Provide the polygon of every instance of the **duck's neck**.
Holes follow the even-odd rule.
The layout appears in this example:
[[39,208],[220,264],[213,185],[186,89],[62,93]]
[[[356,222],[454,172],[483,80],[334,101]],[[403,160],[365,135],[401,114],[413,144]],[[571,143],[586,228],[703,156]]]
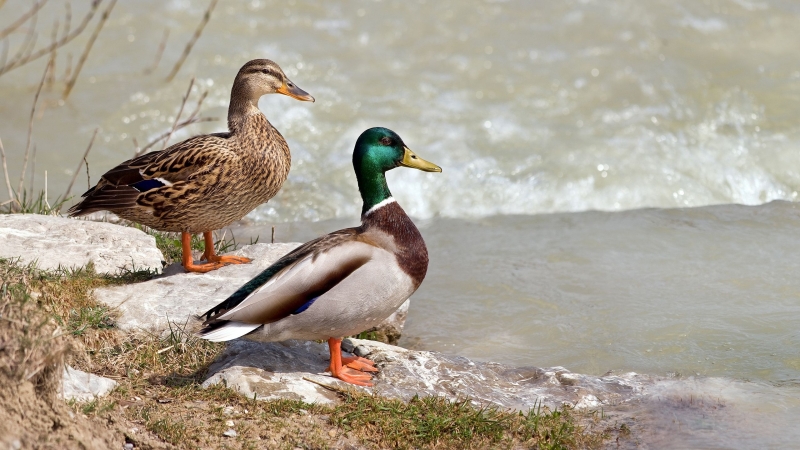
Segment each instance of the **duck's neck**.
[[258,107],[259,98],[255,98],[248,92],[243,91],[244,88],[234,83],[231,94],[231,99],[228,114],[228,123],[229,131],[234,134],[243,129],[249,117],[256,114],[262,114]]
[[394,200],[388,186],[384,173],[377,171],[367,171],[357,174],[357,180],[359,189],[363,202],[362,213],[362,217],[367,215],[375,210],[388,203],[394,202]]

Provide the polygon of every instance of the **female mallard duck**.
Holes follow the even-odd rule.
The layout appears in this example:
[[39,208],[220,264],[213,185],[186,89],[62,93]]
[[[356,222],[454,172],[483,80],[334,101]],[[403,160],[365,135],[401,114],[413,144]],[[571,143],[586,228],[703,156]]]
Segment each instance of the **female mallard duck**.
[[373,362],[363,358],[344,358],[341,353],[341,337],[358,333],[378,324],[398,308],[420,285],[427,271],[428,255],[424,241],[415,225],[393,198],[386,183],[385,172],[399,166],[411,167],[430,172],[441,172],[441,168],[416,156],[393,131],[383,128],[370,128],[357,139],[353,156],[353,163],[363,203],[360,227],[339,230],[306,243],[283,257],[235,292],[227,299],[204,314],[206,320],[199,336],[215,342],[231,340],[245,335],[249,339],[265,342],[291,339],[328,340],[331,360],[329,369],[333,376],[354,384],[369,386],[370,375],[352,369],[370,372],[376,371]]
[[[79,216],[102,210],[108,210],[127,220],[140,223],[160,231],[181,232],[183,267],[190,272],[208,272],[229,263],[248,263],[248,258],[215,255],[212,231],[229,225],[276,195],[287,178],[292,163],[288,144],[257,107],[261,95],[279,93],[301,100],[314,102],[314,98],[291,82],[276,63],[266,59],[257,59],[249,62],[242,67],[234,80],[228,114],[228,132],[196,136],[161,151],[152,152],[124,162],[103,175],[97,185],[83,194],[84,199],[69,210],[70,216]],[[192,233],[204,233],[205,250],[201,258],[208,263],[195,265],[191,252],[190,241]]]

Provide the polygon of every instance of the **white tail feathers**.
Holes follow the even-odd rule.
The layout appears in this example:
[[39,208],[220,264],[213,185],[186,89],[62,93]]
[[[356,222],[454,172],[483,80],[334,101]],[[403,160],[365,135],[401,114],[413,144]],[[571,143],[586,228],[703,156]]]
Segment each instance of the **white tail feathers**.
[[223,342],[238,338],[245,335],[261,326],[261,324],[248,324],[240,322],[231,321],[220,327],[209,332],[199,334],[199,337],[214,342]]

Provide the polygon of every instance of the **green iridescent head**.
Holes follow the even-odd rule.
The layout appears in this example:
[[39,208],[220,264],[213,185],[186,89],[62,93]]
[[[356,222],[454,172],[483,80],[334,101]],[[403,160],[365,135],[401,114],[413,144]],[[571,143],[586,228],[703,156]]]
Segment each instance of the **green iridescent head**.
[[353,156],[353,164],[364,205],[362,210],[362,214],[377,204],[391,196],[385,177],[385,172],[400,166],[410,167],[429,172],[442,172],[441,167],[420,158],[406,146],[400,136],[387,128],[375,127],[364,131],[359,137],[355,145]]

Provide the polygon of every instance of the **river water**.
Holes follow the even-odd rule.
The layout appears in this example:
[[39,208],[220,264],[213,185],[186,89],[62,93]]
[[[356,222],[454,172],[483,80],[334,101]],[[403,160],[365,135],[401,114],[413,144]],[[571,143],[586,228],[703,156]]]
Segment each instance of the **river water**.
[[[353,142],[363,129],[379,125],[396,130],[419,155],[444,167],[440,175],[400,169],[388,174],[395,197],[418,222],[431,250],[430,274],[413,300],[403,344],[513,364],[562,367],[589,374],[632,371],[698,382],[686,395],[706,386],[745,423],[753,442],[731,433],[732,422],[724,417],[689,430],[681,440],[666,441],[673,447],[778,448],[800,439],[795,427],[774,427],[800,419],[800,308],[798,212],[793,202],[800,187],[800,21],[800,3],[788,0],[668,1],[664,0],[528,2],[498,1],[319,2],[287,1],[220,2],[198,42],[172,83],[164,80],[203,15],[207,2],[118,2],[88,58],[68,100],[62,100],[64,69],[81,53],[89,31],[58,53],[55,81],[42,91],[33,131],[36,154],[35,190],[43,188],[46,169],[50,199],[63,192],[96,127],[101,130],[88,159],[92,180],[170,127],[192,75],[197,78],[187,109],[208,89],[201,115],[221,119],[177,131],[171,143],[197,133],[222,131],[234,72],[249,59],[265,56],[278,62],[295,83],[316,97],[314,105],[279,96],[264,97],[260,107],[287,138],[294,156],[291,176],[279,196],[249,215],[236,237],[268,236],[274,224],[278,241],[296,241],[356,223],[360,205],[350,161]],[[32,98],[45,67],[43,60],[0,76],[0,131],[13,175],[21,169]],[[62,16],[63,1],[51,0],[38,20],[44,43],[54,19]],[[26,7],[23,0],[9,0],[0,10],[0,29]],[[170,33],[161,63],[147,75],[166,28]],[[86,10],[86,4],[73,3],[73,24]],[[84,190],[87,178],[81,172],[73,193]],[[12,51],[24,38],[24,31],[11,35]]]

